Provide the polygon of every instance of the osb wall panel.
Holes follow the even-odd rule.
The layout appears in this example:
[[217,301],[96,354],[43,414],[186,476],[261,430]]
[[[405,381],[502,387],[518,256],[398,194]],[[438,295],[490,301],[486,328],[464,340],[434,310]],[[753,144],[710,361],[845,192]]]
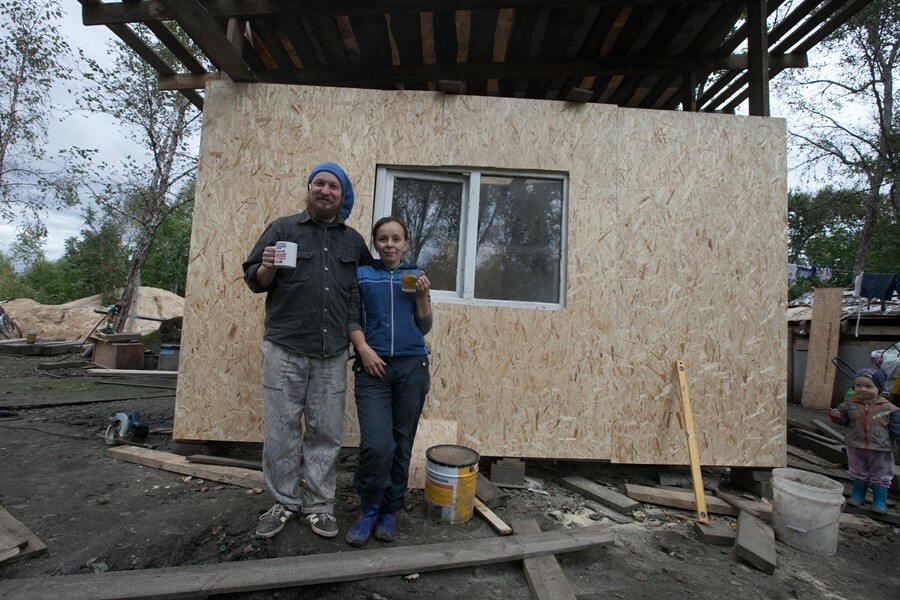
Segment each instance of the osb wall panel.
[[613,380],[622,386],[613,410],[615,461],[685,463],[688,457],[674,362],[684,360],[700,456],[703,463],[778,465],[785,457],[786,382],[783,368],[786,286],[784,271],[786,213],[785,144],[783,121],[769,119],[620,110],[617,276],[614,284],[617,330]]
[[[782,328],[768,340],[773,320],[783,319],[783,263],[782,251],[786,196],[783,124],[777,121],[675,113],[620,111],[611,106],[396,92],[258,85],[216,84],[207,89],[174,435],[178,439],[261,441],[262,433],[258,346],[262,330],[263,296],[250,294],[241,279],[240,264],[268,220],[303,208],[306,173],[319,160],[339,161],[353,178],[358,200],[350,222],[369,239],[376,164],[474,166],[563,171],[570,174],[566,307],[557,311],[436,303],[432,364],[433,382],[424,417],[457,422],[457,440],[485,455],[605,459],[629,462],[685,463],[684,438],[677,428],[677,397],[669,373],[678,357],[687,360],[696,423],[721,429],[698,432],[704,464],[781,464],[771,444],[773,433],[784,432],[783,381],[772,384],[784,356]],[[349,393],[345,443],[354,445],[359,438]],[[725,226],[731,214],[750,220]],[[693,248],[700,243],[716,245],[716,252]],[[691,210],[676,210],[676,196]],[[687,160],[696,144],[703,151]]]

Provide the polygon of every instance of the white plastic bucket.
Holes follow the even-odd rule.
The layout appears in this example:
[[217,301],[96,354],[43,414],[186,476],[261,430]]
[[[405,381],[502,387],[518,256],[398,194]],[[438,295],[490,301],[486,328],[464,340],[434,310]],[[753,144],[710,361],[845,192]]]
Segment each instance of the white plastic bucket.
[[464,523],[470,519],[473,513],[477,482],[478,464],[480,456],[476,451],[462,446],[452,445],[437,445],[426,450],[426,479],[424,493],[427,517],[448,524]]
[[794,548],[811,553],[829,556],[835,554],[837,549],[840,516],[844,502],[842,484],[827,477],[797,469],[787,468],[775,468],[773,472],[772,484],[773,492],[773,529],[778,540]]

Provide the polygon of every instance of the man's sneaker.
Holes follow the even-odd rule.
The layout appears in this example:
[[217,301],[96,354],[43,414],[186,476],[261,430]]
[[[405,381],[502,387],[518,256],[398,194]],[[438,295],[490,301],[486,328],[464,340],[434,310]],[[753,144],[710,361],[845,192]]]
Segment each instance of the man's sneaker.
[[323,537],[331,538],[338,535],[338,528],[335,517],[331,514],[325,513],[308,514],[306,518],[310,524],[313,532]]
[[256,530],[256,538],[268,539],[279,533],[284,527],[286,521],[292,517],[294,513],[281,504],[276,503],[265,513],[259,518],[259,523]]

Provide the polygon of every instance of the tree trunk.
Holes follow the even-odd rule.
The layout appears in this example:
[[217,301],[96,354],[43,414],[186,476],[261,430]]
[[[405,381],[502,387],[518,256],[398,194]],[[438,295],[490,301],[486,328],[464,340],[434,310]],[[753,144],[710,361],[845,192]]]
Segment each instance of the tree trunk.
[[149,253],[154,236],[153,234],[141,237],[132,259],[120,303],[120,309],[117,318],[115,328],[115,332],[122,332],[134,308],[135,300],[140,286],[141,274],[143,266]]

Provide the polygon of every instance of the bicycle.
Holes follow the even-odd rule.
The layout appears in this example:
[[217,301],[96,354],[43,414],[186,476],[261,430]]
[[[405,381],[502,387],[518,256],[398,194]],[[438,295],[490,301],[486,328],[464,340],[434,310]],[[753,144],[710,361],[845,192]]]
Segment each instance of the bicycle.
[[3,308],[1,305],[9,301],[0,301],[0,334],[3,337],[8,339],[13,338],[23,338],[22,333],[20,328],[12,319],[7,312]]

